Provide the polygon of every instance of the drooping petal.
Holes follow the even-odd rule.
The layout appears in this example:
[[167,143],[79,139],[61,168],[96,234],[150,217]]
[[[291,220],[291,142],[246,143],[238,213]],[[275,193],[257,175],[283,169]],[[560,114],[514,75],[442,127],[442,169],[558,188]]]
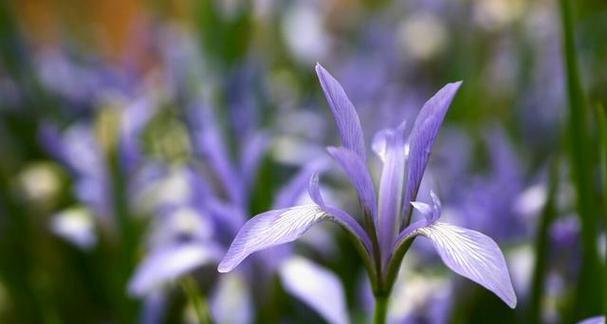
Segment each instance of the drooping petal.
[[156,288],[189,272],[200,266],[216,261],[219,256],[219,249],[215,246],[202,244],[198,242],[182,244],[174,246],[169,246],[152,252],[136,270],[134,276],[130,281],[128,287],[129,293],[135,296],[142,296],[148,294]]
[[369,254],[372,250],[372,244],[370,239],[366,232],[354,218],[346,212],[339,208],[327,205],[324,201],[319,189],[319,179],[318,174],[314,174],[310,179],[308,191],[311,198],[320,208],[331,216],[335,222],[339,224],[361,241],[361,242]]
[[244,279],[237,273],[230,273],[220,278],[216,289],[211,297],[210,304],[213,319],[218,323],[248,324],[252,322],[253,316],[254,308],[250,292]]
[[374,217],[377,217],[376,195],[374,185],[368,168],[364,161],[352,151],[344,147],[329,147],[328,150],[329,154],[335,159],[346,173],[353,186],[354,186],[358,194],[361,203],[368,213]]
[[605,317],[603,316],[595,316],[597,317],[593,317],[585,319],[577,323],[578,324],[605,324]]
[[[405,202],[412,201],[415,197],[423,176],[431,151],[431,149],[448,109],[454,97],[462,82],[461,81],[453,83],[449,83],[440,90],[430,99],[425,103],[416,119],[408,141],[408,150],[409,148],[407,184],[405,191]],[[408,209],[408,205],[405,205],[405,209]]]
[[337,80],[318,63],[316,69],[317,74],[330,108],[334,116],[340,135],[343,146],[353,151],[364,161],[366,161],[366,153],[363,133],[358,115],[353,105],[347,96],[344,90]]
[[349,322],[348,317],[344,291],[341,283],[339,279],[335,274],[304,258],[300,257],[293,257],[283,263],[279,269],[279,274],[283,285],[286,291],[295,296],[320,314],[330,323],[340,324]]
[[511,309],[516,306],[517,300],[503,254],[495,242],[487,236],[479,232],[443,223],[437,222],[431,225],[419,228],[416,232],[430,239],[445,264],[453,271],[481,285],[491,291],[504,301]]
[[249,220],[240,230],[233,241],[228,251],[218,266],[218,272],[229,272],[237,266],[248,256],[257,251],[277,245],[294,241],[304,234],[311,226],[321,221],[328,219],[329,215],[316,205],[306,205],[283,209],[269,211],[258,215]]

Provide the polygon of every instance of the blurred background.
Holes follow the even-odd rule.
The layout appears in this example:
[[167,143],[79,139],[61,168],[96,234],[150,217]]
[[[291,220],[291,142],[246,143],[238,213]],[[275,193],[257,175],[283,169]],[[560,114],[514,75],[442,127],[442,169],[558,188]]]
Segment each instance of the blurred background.
[[[443,219],[489,234],[504,250],[520,304],[513,311],[484,289],[448,271],[429,245],[417,242],[407,255],[391,300],[390,323],[569,323],[607,312],[604,220],[607,216],[607,134],[604,107],[607,103],[607,2],[600,0],[289,0],[221,0],[131,1],[11,0],[0,2],[0,323],[197,323],[201,318],[219,323],[369,323],[373,302],[362,263],[344,232],[329,224],[312,229],[300,242],[258,254],[232,274],[218,274],[215,266],[244,220],[270,208],[291,206],[306,200],[307,179],[316,170],[322,170],[324,189],[333,202],[356,215],[357,203],[345,177],[327,157],[323,147],[338,144],[336,129],[313,69],[318,61],[341,82],[359,113],[368,141],[381,128],[397,126],[404,118],[412,123],[422,104],[447,82],[464,81],[440,132],[419,197],[426,202],[429,189],[437,191],[445,206]],[[370,165],[377,175],[379,163]]]

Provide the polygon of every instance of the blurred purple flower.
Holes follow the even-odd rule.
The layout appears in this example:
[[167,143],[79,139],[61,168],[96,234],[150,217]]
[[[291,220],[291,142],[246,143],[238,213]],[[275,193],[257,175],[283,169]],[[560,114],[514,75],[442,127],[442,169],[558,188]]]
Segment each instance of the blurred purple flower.
[[93,129],[90,125],[81,124],[73,125],[62,133],[54,126],[50,124],[42,125],[40,133],[40,139],[43,145],[52,156],[68,168],[75,178],[75,191],[77,198],[91,208],[97,216],[104,217],[111,215],[111,196],[109,180],[109,172],[101,148],[94,135]]
[[[457,223],[465,226],[476,228],[498,239],[519,239],[531,230],[524,216],[517,209],[517,201],[525,188],[524,177],[522,171],[523,165],[503,130],[498,128],[490,132],[486,140],[486,146],[488,151],[490,171],[485,177],[468,177],[460,180],[460,184],[469,189],[463,190],[454,186],[456,199],[458,200],[448,206],[457,211],[458,216]],[[507,222],[510,226],[502,226]]]
[[[149,198],[143,200],[157,202],[152,208],[157,214],[150,237],[148,252],[131,279],[128,292],[136,296],[148,296],[169,283],[203,266],[217,261],[216,252],[221,251],[248,218],[249,201],[255,187],[256,173],[269,145],[269,140],[265,133],[251,130],[252,135],[244,138],[238,156],[234,159],[212,110],[206,106],[193,106],[188,119],[196,155],[201,163],[175,170],[163,167],[150,167],[135,186]],[[286,247],[260,254],[254,266],[232,276],[221,277],[210,296],[210,303],[214,318],[220,321],[239,323],[250,323],[253,310],[251,297],[252,293],[264,295],[254,287],[275,273],[280,275],[288,292],[298,298],[332,322],[337,317],[334,309],[341,309],[340,314],[346,314],[344,298],[321,305],[310,301],[328,293],[340,296],[344,295],[341,284],[333,285],[322,290],[310,290],[305,287],[291,284],[293,267],[287,265],[302,264],[293,261],[290,247]],[[289,182],[276,193],[273,206],[279,208],[291,206],[302,199],[311,176],[328,165],[326,158],[313,160],[301,168]],[[335,275],[319,266],[306,261],[304,269],[311,280],[322,279],[340,283]],[[171,198],[176,192],[150,192],[150,188],[158,187],[153,183],[165,184],[168,191],[176,191],[180,197]],[[335,322],[342,323],[347,322],[347,317],[342,316]],[[326,311],[329,304],[335,304],[332,313]],[[162,264],[171,264],[171,266],[158,266]],[[167,176],[174,180],[166,181]],[[236,307],[240,312],[233,312]]]
[[[316,69],[322,87],[337,124],[343,147],[329,148],[329,152],[349,177],[356,191],[363,210],[365,228],[357,220],[341,209],[326,204],[318,188],[318,176],[314,175],[311,179],[308,190],[313,203],[268,211],[249,220],[239,231],[218,267],[218,272],[230,272],[253,252],[299,239],[313,224],[327,220],[338,223],[357,239],[359,251],[365,261],[376,296],[387,297],[393,285],[392,271],[398,270],[407,245],[414,237],[421,236],[429,238],[445,264],[455,272],[472,280],[492,291],[511,307],[516,307],[516,298],[503,255],[494,241],[479,232],[439,222],[442,207],[436,195],[432,194],[432,205],[414,201],[428,161],[433,144],[449,106],[462,82],[448,84],[427,102],[418,115],[408,138],[404,137],[406,128],[404,122],[395,129],[388,129],[378,132],[373,142],[373,148],[383,163],[378,200],[372,179],[366,164],[367,158],[363,134],[357,113],[340,84],[321,66],[317,64]],[[426,217],[411,224],[411,205]]]

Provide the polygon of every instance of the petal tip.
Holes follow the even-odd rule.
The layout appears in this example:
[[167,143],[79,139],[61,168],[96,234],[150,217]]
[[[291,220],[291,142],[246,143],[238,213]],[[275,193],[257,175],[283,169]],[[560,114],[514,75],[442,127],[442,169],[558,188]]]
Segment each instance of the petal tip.
[[233,270],[234,266],[231,265],[226,263],[227,262],[221,261],[223,262],[220,262],[217,268],[217,271],[220,273],[227,273]]
[[456,88],[453,90],[459,90],[459,89],[463,83],[463,80],[461,80],[459,81],[454,82],[447,84],[449,85],[454,88]]
[[515,309],[517,305],[517,298],[511,286],[512,291],[507,295],[502,297],[501,295],[500,297],[507,305],[509,307],[512,309]]

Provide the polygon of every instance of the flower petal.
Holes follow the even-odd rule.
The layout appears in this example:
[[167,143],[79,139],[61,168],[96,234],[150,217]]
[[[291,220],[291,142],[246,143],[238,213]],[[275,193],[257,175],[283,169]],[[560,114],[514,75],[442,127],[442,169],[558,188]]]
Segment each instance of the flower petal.
[[376,197],[375,188],[368,168],[362,159],[352,151],[344,147],[329,147],[328,152],[339,164],[348,176],[348,177],[358,194],[361,203],[368,213],[374,217],[377,217]]
[[390,131],[389,129],[382,129],[374,135],[372,142],[372,149],[382,162],[385,163],[387,152],[387,137]]
[[[416,119],[408,141],[409,150],[407,182],[405,194],[405,202],[412,201],[415,197],[421,181],[430,155],[432,146],[449,107],[454,97],[462,82],[460,81],[453,83],[449,83],[440,90],[430,99],[425,103]],[[405,204],[405,209],[409,207]]]
[[239,231],[226,254],[218,267],[218,272],[229,272],[237,266],[248,256],[257,251],[277,245],[294,241],[304,234],[311,226],[321,221],[329,218],[329,215],[316,205],[306,205],[289,208],[269,211],[258,215],[249,220]]
[[279,272],[281,280],[286,291],[298,298],[325,318],[329,323],[344,324],[349,322],[348,317],[344,291],[341,283],[338,277],[331,272],[302,257],[292,257],[281,265]]
[[270,140],[266,133],[258,132],[246,138],[240,156],[240,168],[247,187],[251,187],[256,179],[258,169],[268,149]]
[[370,239],[366,232],[354,218],[346,212],[341,209],[332,206],[326,205],[319,189],[319,179],[318,174],[314,174],[310,180],[308,191],[311,198],[320,208],[331,216],[333,220],[361,241],[361,242],[368,253],[372,253],[372,244]]
[[595,316],[597,317],[593,317],[585,319],[577,323],[578,324],[604,324],[605,322],[605,317],[603,316]]
[[431,215],[433,210],[431,206],[428,204],[423,202],[415,201],[410,204],[424,216],[427,217]]
[[343,146],[353,151],[364,161],[366,161],[366,153],[363,133],[358,115],[353,105],[347,96],[344,90],[337,80],[319,64],[316,64],[316,71],[330,108],[334,116],[340,135]]
[[200,266],[216,261],[219,256],[219,251],[218,247],[211,245],[205,245],[198,242],[193,242],[163,248],[151,253],[137,269],[132,279],[130,280],[128,289],[131,295],[140,296],[148,294],[156,288],[169,281],[176,279]]
[[235,167],[230,159],[230,155],[227,149],[227,145],[224,141],[220,130],[217,126],[217,121],[210,108],[204,106],[197,110],[193,111],[189,119],[192,124],[193,137],[198,153],[204,157],[219,178],[232,203],[242,205],[246,200],[244,186],[244,180]]
[[495,242],[487,236],[479,232],[443,223],[438,222],[431,225],[417,229],[417,233],[430,239],[445,264],[453,271],[481,285],[491,291],[504,301],[511,309],[516,306],[517,300],[503,254]]
[[238,273],[232,273],[221,277],[218,281],[217,286],[211,297],[210,306],[214,320],[218,323],[223,323],[244,324],[252,322],[254,313],[254,307],[250,292],[246,282]]
[[328,159],[324,158],[314,160],[308,163],[302,168],[297,173],[285,186],[280,189],[276,196],[273,206],[274,209],[286,208],[295,205],[300,197],[308,187],[310,178],[316,173],[326,169],[328,163]]
[[379,188],[377,234],[382,255],[383,260],[387,261],[391,253],[390,250],[398,232],[398,226],[400,222],[405,175],[405,162],[406,158],[404,148],[404,123],[395,130],[390,130],[385,133],[385,153]]

